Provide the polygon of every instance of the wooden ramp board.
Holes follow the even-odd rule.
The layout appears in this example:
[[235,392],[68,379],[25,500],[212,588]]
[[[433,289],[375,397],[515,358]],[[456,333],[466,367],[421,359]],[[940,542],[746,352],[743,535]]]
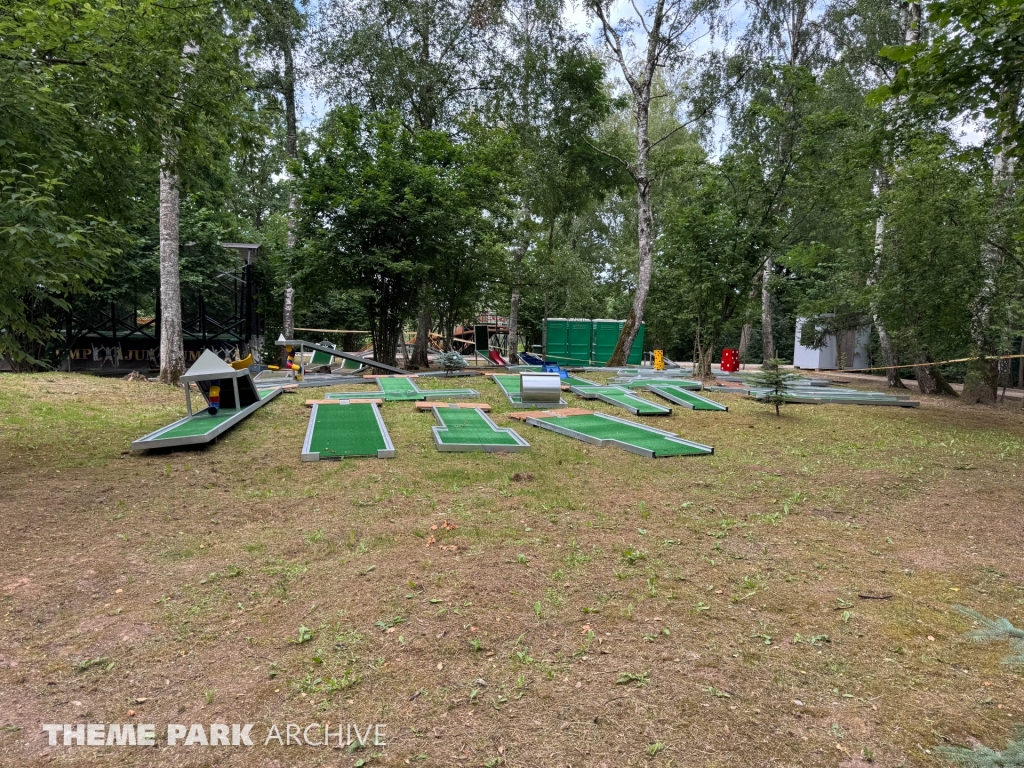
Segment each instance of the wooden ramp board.
[[205,411],[185,417],[134,441],[131,445],[132,450],[146,450],[203,444],[210,442],[250,415],[282,392],[284,388],[258,389],[259,400],[241,409],[229,409],[223,408],[214,416]]
[[512,429],[498,427],[480,408],[469,408],[456,406],[435,405],[430,408],[438,422],[438,426],[431,427],[438,451],[452,452],[486,451],[484,452],[515,452],[528,450],[531,446]]
[[389,402],[398,401],[418,401],[448,398],[479,397],[479,391],[471,389],[420,389],[412,376],[367,376],[366,379],[374,380],[380,388],[376,391],[366,392],[350,392],[328,393],[326,397],[333,400],[350,400],[356,398],[382,398]]
[[486,375],[496,383],[505,395],[510,404],[520,407],[527,408],[544,408],[561,407],[568,404],[560,398],[559,403],[531,404],[522,402],[520,386],[520,378],[518,374],[505,374],[487,373]]
[[316,461],[328,459],[341,459],[346,457],[373,456],[380,458],[391,458],[395,456],[395,450],[377,405],[372,402],[337,402],[330,405],[313,404],[302,450],[301,458],[305,461]]
[[534,426],[550,430],[600,447],[611,446],[649,458],[710,455],[714,453],[713,447],[686,440],[673,433],[639,424],[605,414],[577,409],[567,409],[563,411],[529,412],[510,413],[509,416]]
[[625,409],[635,415],[646,416],[654,416],[671,415],[672,409],[652,402],[638,396],[629,390],[618,386],[585,386],[583,387],[572,387],[570,391],[586,399],[596,399]]
[[702,411],[728,411],[728,407],[683,388],[666,385],[648,385],[647,390],[669,401],[686,408]]

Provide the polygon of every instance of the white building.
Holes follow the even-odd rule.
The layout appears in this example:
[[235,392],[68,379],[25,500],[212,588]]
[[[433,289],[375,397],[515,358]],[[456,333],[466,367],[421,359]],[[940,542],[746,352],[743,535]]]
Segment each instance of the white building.
[[830,334],[825,339],[825,344],[818,350],[801,345],[801,331],[808,318],[798,318],[796,322],[796,334],[794,352],[794,367],[802,369],[823,370],[852,369],[866,368],[870,366],[869,356],[870,326],[865,326],[840,332],[838,336]]

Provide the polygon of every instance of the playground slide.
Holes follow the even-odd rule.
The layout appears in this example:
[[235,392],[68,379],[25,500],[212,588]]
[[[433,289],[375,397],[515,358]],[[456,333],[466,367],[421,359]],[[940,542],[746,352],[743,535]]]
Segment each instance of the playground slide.
[[331,404],[313,403],[301,456],[303,461],[314,461],[362,456],[374,456],[378,458],[391,458],[395,456],[395,450],[376,403],[352,403],[339,401]]
[[510,418],[521,420],[530,425],[550,430],[600,447],[611,446],[649,458],[673,456],[713,455],[713,447],[685,440],[674,433],[656,429],[601,413],[577,409],[568,409],[564,411],[519,412],[509,413]]
[[494,349],[490,349],[488,352],[488,358],[493,364],[501,366],[505,366],[508,364],[507,361],[502,358],[498,350]]

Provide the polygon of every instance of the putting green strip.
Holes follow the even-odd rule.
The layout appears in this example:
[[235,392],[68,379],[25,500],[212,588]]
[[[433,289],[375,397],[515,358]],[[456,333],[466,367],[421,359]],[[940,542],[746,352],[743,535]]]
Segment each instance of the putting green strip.
[[700,391],[703,387],[702,383],[698,381],[683,379],[659,378],[636,378],[625,381],[619,381],[613,382],[614,385],[629,388],[644,388],[654,386],[667,386],[696,391]]
[[615,386],[591,386],[589,387],[572,387],[571,391],[585,399],[598,399],[602,401],[625,409],[636,415],[647,416],[668,415],[672,413],[671,409],[644,399],[621,387]]
[[648,390],[680,406],[701,411],[728,411],[728,407],[682,388],[673,386],[661,385],[648,385]]
[[507,428],[500,428],[480,409],[439,406],[435,406],[432,410],[440,426],[431,427],[439,451],[520,451],[529,449],[529,445],[514,430]]
[[565,401],[560,399],[558,404],[552,403],[540,404],[522,403],[520,376],[517,374],[493,374],[489,376],[499,387],[503,392],[511,405],[527,408],[555,408],[566,405]]
[[420,389],[412,378],[402,377],[381,377],[375,377],[380,389],[372,392],[340,392],[327,394],[325,399],[342,400],[368,398],[382,398],[388,401],[419,401],[429,399],[476,397],[480,394],[474,389]]
[[569,376],[566,378],[561,380],[563,384],[570,386],[600,386],[595,382],[573,376]]
[[341,403],[327,405],[313,404],[301,456],[304,461],[311,461],[360,456],[375,456],[379,458],[392,458],[395,454],[395,450],[376,404],[370,403]]
[[650,458],[677,456],[711,455],[715,451],[712,447],[688,441],[672,433],[599,413],[576,413],[570,416],[522,414],[526,423],[553,431],[601,447],[612,446]]
[[274,397],[283,392],[282,387],[258,390],[260,400],[242,409],[222,409],[215,415],[211,415],[205,410],[188,417],[180,419],[133,442],[131,447],[136,450],[145,450],[207,443],[237,424]]

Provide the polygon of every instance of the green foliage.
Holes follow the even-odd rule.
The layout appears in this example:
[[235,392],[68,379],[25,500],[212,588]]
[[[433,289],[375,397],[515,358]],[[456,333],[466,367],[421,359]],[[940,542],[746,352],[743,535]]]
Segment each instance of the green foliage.
[[1017,628],[1005,618],[1001,617],[990,619],[976,611],[961,605],[953,605],[954,610],[977,623],[980,627],[967,633],[966,637],[976,642],[992,642],[1005,640],[1009,641],[1014,654],[1005,658],[1002,662],[1009,665],[1024,665],[1024,630]]
[[352,107],[332,112],[321,126],[316,148],[303,158],[297,183],[301,198],[299,213],[304,250],[298,283],[312,294],[326,285],[347,290],[361,302],[369,320],[375,349],[381,361],[393,364],[400,326],[414,314],[422,285],[433,277],[446,285],[439,300],[445,303],[444,317],[450,322],[464,314],[482,284],[487,263],[496,246],[495,233],[503,205],[500,165],[502,134],[474,128],[475,143],[455,144],[445,133],[407,129],[397,114],[363,113]]
[[747,377],[747,383],[753,388],[760,390],[757,394],[757,400],[775,406],[776,416],[780,415],[780,407],[786,403],[790,384],[799,378],[798,375],[784,371],[780,366],[784,363],[776,357],[762,363],[761,368]]
[[973,117],[994,120],[1000,125],[996,139],[1009,150],[1018,153],[1024,148],[1024,136],[1018,116],[1021,84],[1015,62],[1024,43],[1024,17],[1020,12],[1020,4],[1014,0],[936,0],[926,4],[929,23],[935,25],[937,31],[928,41],[910,45],[886,46],[881,54],[902,65],[891,85],[880,87],[874,94],[875,101],[896,95],[906,97],[910,103],[936,109],[953,118],[966,111]]
[[461,371],[467,367],[467,362],[458,352],[452,351],[448,351],[443,353],[438,357],[437,361],[447,373]]
[[1024,766],[1024,732],[1021,732],[1016,740],[1010,742],[1004,751],[996,751],[982,745],[971,748],[940,746],[934,750],[954,765],[963,768],[1008,768]]

